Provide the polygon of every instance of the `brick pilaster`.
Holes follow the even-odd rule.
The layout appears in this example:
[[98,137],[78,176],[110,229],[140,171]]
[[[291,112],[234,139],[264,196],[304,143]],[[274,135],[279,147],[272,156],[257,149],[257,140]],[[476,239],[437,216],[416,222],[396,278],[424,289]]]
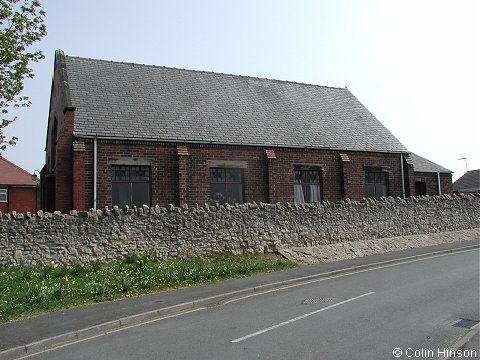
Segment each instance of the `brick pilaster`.
[[73,206],[73,198],[72,194],[73,186],[73,153],[72,149],[73,139],[74,115],[74,111],[65,111],[64,128],[59,130],[60,134],[57,141],[56,148],[56,152],[55,187],[55,209],[63,212],[67,212],[71,210]]
[[415,196],[415,178],[414,174],[413,161],[410,156],[404,156],[404,171],[405,193],[405,197],[414,196]]
[[351,174],[351,166],[350,159],[348,155],[343,153],[340,153],[340,159],[342,166],[341,165],[342,170],[343,188],[343,197],[344,199],[353,197],[352,196],[351,185],[350,172]]
[[265,152],[267,159],[268,182],[268,199],[269,203],[275,203],[277,202],[276,179],[276,171],[275,167],[276,163],[276,155],[274,151],[272,150],[265,150]]
[[73,209],[81,211],[86,210],[85,199],[85,145],[83,141],[78,140],[73,142]]
[[188,150],[186,146],[177,146],[178,164],[178,177],[179,199],[179,205],[188,204]]

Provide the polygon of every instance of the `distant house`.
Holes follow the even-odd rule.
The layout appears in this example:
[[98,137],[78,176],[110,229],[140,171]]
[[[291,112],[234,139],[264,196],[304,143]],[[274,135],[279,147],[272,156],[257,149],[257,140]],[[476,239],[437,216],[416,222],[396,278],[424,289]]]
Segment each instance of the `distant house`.
[[456,180],[453,184],[453,188],[454,192],[458,193],[479,192],[480,190],[480,169],[475,170],[471,170],[466,172],[463,176]]
[[[312,85],[261,78],[65,56],[62,51],[56,51],[46,144],[46,163],[41,176],[46,210],[79,210],[117,205],[121,206],[202,204],[207,203],[282,202],[301,203],[327,200],[333,202],[347,198],[360,201],[363,197],[406,196],[415,194],[414,166],[404,145],[368,111],[348,89]],[[428,190],[437,193],[436,187]]]
[[439,165],[416,154],[412,153],[410,156],[413,163],[415,188],[414,195],[416,196],[421,195],[437,195],[445,193],[452,193],[452,171],[449,170]]
[[3,213],[9,213],[13,211],[22,212],[30,211],[34,212],[38,210],[39,187],[39,180],[32,180],[32,175],[26,171],[1,156],[0,157],[0,211]]

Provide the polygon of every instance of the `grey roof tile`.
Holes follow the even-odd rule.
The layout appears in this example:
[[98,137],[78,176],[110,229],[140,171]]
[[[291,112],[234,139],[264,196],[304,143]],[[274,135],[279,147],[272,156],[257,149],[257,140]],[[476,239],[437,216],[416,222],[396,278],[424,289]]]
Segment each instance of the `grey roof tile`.
[[480,191],[480,168],[475,170],[471,170],[467,172],[458,179],[453,183],[453,187],[454,191],[463,192],[469,192]]
[[445,173],[451,173],[453,172],[435,163],[416,154],[412,153],[410,155],[411,159],[412,157],[413,167],[415,172],[427,172],[438,173],[436,172]]
[[168,141],[184,140],[222,144],[250,144],[266,146],[274,145],[292,147],[384,152],[406,152],[407,150],[347,89],[318,86],[291,82],[173,68],[98,60],[65,56],[72,105],[76,107],[74,133],[78,136],[89,136],[131,138],[144,138]]

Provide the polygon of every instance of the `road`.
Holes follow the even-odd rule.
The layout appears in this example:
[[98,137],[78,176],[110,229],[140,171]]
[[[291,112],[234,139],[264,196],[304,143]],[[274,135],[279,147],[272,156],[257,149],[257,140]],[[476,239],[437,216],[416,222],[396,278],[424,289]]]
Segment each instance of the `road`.
[[450,346],[461,336],[470,330],[454,323],[460,319],[479,320],[479,250],[471,250],[322,279],[235,300],[226,303],[138,325],[27,357],[33,359],[294,359],[395,359],[393,352],[397,347],[402,353],[401,359],[416,358],[437,358],[438,351]]

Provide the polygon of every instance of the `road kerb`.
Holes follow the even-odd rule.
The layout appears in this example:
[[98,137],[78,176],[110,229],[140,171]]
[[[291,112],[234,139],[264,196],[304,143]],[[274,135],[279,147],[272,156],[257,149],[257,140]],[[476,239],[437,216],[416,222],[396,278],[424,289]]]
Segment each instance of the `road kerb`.
[[[449,349],[455,352],[456,351],[460,349],[469,341],[475,336],[478,335],[479,331],[479,324],[477,324],[471,328],[467,333],[459,338]],[[443,357],[438,360],[447,360],[451,358],[452,357]]]

